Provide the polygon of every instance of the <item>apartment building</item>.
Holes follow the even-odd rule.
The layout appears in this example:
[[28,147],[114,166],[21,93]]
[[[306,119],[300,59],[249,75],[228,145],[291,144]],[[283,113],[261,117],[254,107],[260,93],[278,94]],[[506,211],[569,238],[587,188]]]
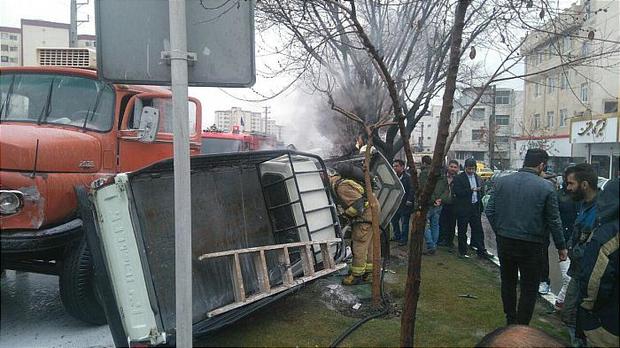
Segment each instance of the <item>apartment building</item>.
[[21,66],[21,32],[20,28],[6,27],[0,26],[0,66]]
[[218,129],[225,132],[231,132],[236,125],[241,131],[248,132],[262,132],[264,128],[262,115],[260,112],[256,112],[245,110],[239,107],[233,107],[229,110],[225,110],[215,111],[215,124]]
[[[467,158],[472,158],[485,163],[493,168],[504,169],[520,167],[522,163],[517,154],[516,147],[516,140],[514,136],[522,123],[523,107],[522,92],[513,89],[490,86],[474,107],[459,129],[448,153],[448,158],[458,160],[462,165]],[[460,119],[473,102],[480,88],[468,88],[461,91],[455,99],[454,107],[451,117],[451,133]],[[489,152],[490,148],[489,143],[491,139],[494,144],[493,163],[490,163]],[[432,106],[432,115],[438,119],[441,106]],[[489,129],[490,120],[494,120],[494,126]]]
[[[0,27],[0,66],[28,66],[37,65],[37,48],[46,47],[69,47],[69,24],[38,20],[22,19],[20,28],[6,27]],[[96,35],[91,35],[83,34],[78,36],[78,47],[83,47],[96,49]]]
[[[524,123],[517,145],[522,154],[530,147],[543,147],[552,155],[551,165],[553,170],[560,172],[570,163],[587,161],[595,166],[600,176],[609,177],[617,175],[620,150],[618,120],[618,99],[620,95],[620,23],[619,2],[614,0],[583,0],[574,4],[548,23],[544,30],[530,33],[522,50],[525,60],[525,71],[528,76],[525,80]],[[570,65],[571,61],[579,61]]]

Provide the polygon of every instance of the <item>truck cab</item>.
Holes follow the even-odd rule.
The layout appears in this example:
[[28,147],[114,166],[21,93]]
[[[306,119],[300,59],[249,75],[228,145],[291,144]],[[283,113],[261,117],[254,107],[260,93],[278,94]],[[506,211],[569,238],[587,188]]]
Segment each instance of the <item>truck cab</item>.
[[[70,67],[38,66],[0,68],[0,233],[2,269],[8,269],[58,275],[62,302],[69,314],[86,322],[97,324],[105,323],[105,317],[92,288],[92,263],[83,232],[82,221],[77,207],[76,188],[90,186],[93,181],[102,180],[121,172],[133,171],[173,155],[171,92],[165,89],[113,84],[98,80],[96,70]],[[190,98],[190,152],[196,155],[200,150],[201,105],[196,99]]]

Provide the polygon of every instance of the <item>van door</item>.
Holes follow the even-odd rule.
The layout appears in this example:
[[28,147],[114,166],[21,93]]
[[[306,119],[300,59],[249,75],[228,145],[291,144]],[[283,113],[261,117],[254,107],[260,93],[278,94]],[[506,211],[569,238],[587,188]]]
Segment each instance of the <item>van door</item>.
[[[117,167],[119,172],[125,172],[139,169],[155,162],[173,156],[173,124],[171,95],[160,93],[142,93],[131,98],[127,105],[119,132],[119,148],[117,160]],[[200,151],[201,119],[201,104],[196,98],[189,98],[188,102],[189,120],[190,154],[196,154]],[[153,117],[157,125],[157,129],[153,137],[149,137],[147,133],[149,125],[144,119],[148,116]]]

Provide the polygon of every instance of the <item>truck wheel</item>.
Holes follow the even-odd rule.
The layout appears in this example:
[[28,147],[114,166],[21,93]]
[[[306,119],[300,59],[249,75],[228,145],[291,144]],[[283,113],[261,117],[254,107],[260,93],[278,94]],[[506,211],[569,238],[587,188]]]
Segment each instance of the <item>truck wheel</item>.
[[105,315],[102,307],[98,301],[95,291],[93,266],[91,256],[85,238],[81,238],[80,240],[74,243],[68,248],[66,257],[63,262],[59,282],[61,299],[65,309],[71,316],[84,322],[96,325],[102,325],[106,323]]

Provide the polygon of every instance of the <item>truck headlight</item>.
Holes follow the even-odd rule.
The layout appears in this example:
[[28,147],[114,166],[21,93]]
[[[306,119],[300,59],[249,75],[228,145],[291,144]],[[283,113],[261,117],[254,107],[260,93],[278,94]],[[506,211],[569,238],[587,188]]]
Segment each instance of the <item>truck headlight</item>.
[[11,190],[0,190],[0,215],[8,215],[17,213],[23,205],[23,193],[19,191]]

